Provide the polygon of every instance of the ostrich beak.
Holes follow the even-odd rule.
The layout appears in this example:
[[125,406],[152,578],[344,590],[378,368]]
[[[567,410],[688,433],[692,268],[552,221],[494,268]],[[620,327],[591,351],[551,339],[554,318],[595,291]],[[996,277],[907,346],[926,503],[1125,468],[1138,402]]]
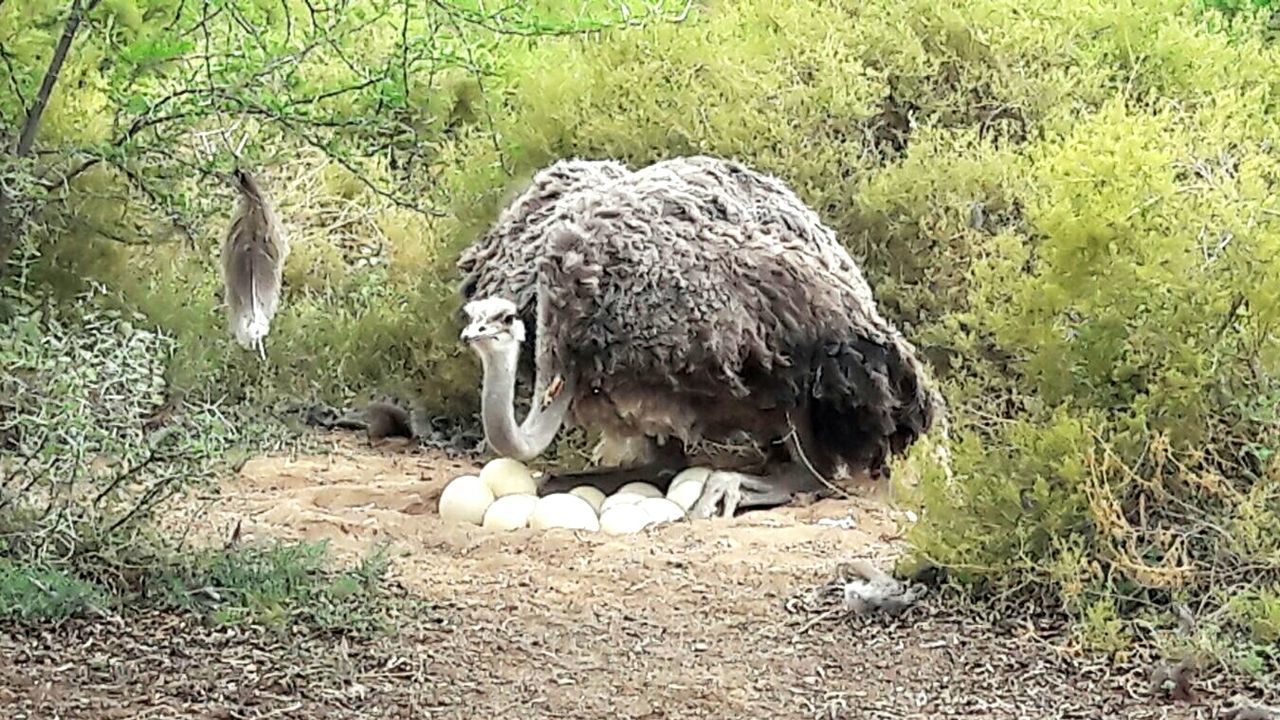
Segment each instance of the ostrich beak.
[[463,343],[469,344],[493,334],[492,330],[483,324],[473,324],[464,328],[459,337]]

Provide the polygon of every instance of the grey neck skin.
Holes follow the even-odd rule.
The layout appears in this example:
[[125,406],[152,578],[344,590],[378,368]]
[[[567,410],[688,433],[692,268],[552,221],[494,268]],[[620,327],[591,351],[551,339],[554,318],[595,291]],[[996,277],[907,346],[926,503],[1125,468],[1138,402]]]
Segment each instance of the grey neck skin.
[[514,413],[516,368],[519,354],[519,344],[513,344],[491,354],[482,352],[481,357],[483,368],[482,417],[487,443],[499,455],[524,462],[531,460],[546,450],[563,424],[574,391],[568,381],[557,396],[549,405],[543,407],[542,394],[550,381],[545,375],[544,368],[538,368],[534,397],[530,410],[523,423],[517,424]]

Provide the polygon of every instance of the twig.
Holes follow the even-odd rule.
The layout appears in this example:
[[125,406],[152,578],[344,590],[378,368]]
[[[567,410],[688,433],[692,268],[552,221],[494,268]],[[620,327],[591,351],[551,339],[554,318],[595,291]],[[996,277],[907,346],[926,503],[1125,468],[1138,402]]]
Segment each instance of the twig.
[[194,242],[196,235],[194,229],[187,224],[180,214],[165,207],[166,203],[159,196],[139,175],[123,164],[115,166],[131,181],[134,186],[156,206],[167,214],[170,220],[186,237],[189,241]]
[[18,75],[12,63],[12,55],[5,48],[3,44],[0,44],[0,59],[3,59],[4,63],[9,74],[9,82],[12,90],[23,108],[27,107],[29,102],[25,96],[18,81]]
[[129,511],[109,526],[105,535],[110,536],[139,514],[150,509],[156,504],[155,500],[159,494],[179,479],[180,474],[172,473],[157,480]]
[[89,0],[88,5],[82,6],[80,0],[73,0],[71,10],[40,87],[30,108],[17,145],[15,149],[15,156],[26,157],[33,147],[42,117],[78,29],[85,15],[93,11],[101,0]]
[[820,613],[811,619],[795,632],[795,636],[803,635],[820,623],[834,616],[845,614],[849,612],[840,607],[829,609]]
[[789,431],[786,439],[793,440],[798,458],[814,478],[841,497],[848,497],[848,493],[831,482],[814,467],[808,458],[789,411],[786,414]]
[[146,458],[116,476],[110,484],[105,488],[94,498],[93,503],[95,507],[99,506],[102,501],[128,479],[134,476],[142,470],[155,463],[160,459],[154,448],[150,449]]

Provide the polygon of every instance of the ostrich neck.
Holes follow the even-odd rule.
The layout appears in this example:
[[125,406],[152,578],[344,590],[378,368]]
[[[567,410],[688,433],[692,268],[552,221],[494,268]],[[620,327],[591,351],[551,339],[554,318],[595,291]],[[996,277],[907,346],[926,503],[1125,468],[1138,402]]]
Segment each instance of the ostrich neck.
[[550,381],[543,366],[538,368],[531,408],[523,423],[517,424],[514,406],[517,362],[519,358],[519,346],[515,345],[495,354],[482,357],[483,368],[482,419],[487,441],[493,450],[503,456],[522,461],[528,461],[538,456],[548,447],[563,423],[572,393],[572,387],[567,383],[551,404],[543,408],[542,395]]

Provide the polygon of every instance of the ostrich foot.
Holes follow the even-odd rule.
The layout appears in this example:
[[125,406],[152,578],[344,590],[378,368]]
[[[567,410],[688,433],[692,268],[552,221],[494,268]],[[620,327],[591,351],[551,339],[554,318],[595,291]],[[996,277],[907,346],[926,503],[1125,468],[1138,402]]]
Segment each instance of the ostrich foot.
[[712,517],[723,499],[721,517],[732,518],[738,509],[774,507],[788,504],[800,493],[823,494],[827,489],[803,468],[797,465],[786,465],[762,476],[730,471],[713,471],[707,478],[701,496],[688,512],[688,517],[704,519]]

